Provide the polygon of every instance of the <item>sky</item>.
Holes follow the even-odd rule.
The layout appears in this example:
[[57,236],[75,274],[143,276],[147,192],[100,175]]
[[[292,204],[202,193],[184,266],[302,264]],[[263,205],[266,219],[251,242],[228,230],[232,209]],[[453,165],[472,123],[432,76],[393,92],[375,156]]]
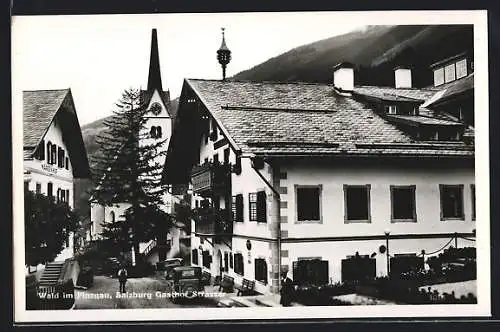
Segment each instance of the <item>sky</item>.
[[71,88],[81,126],[111,114],[114,105],[124,89],[146,87],[147,81],[152,27],[157,29],[162,80],[164,89],[169,88],[172,100],[179,96],[184,78],[221,79],[221,69],[216,59],[216,52],[221,42],[221,27],[226,27],[226,42],[232,53],[232,59],[227,69],[227,77],[254,66],[298,46],[357,29],[363,26],[362,22],[349,20],[341,22],[331,13],[259,13],[213,14],[157,14],[135,15],[23,16],[13,18],[12,35],[13,93],[26,90]]

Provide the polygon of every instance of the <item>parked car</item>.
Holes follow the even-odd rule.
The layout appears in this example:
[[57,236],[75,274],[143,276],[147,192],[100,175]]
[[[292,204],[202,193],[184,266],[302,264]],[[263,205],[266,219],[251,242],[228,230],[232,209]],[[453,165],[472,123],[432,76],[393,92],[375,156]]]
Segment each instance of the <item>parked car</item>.
[[165,271],[165,277],[167,274],[172,268],[183,265],[183,259],[181,258],[171,258],[157,263],[156,266],[157,271]]
[[[196,293],[204,290],[204,286],[202,282],[202,272],[201,267],[191,266],[178,266],[180,267],[175,267],[168,273],[167,277],[171,282],[173,292],[183,294],[179,299],[191,299],[196,297]],[[175,297],[173,300],[177,300]]]

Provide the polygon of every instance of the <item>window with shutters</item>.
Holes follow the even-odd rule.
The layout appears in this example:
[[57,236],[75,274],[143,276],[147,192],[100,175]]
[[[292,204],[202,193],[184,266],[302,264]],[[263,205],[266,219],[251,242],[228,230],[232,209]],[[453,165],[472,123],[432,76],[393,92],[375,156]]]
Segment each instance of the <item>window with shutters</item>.
[[257,193],[249,193],[249,221],[257,221]]
[[67,156],[65,159],[65,167],[68,171],[69,167],[69,159]]
[[293,271],[293,281],[299,284],[324,285],[329,283],[328,266],[328,261],[324,260],[321,260],[321,258],[300,258],[292,263]]
[[265,284],[267,284],[268,281],[267,264],[264,258],[257,258],[254,260],[255,272],[255,280],[256,280]]
[[441,212],[441,220],[453,219],[457,219],[464,220],[463,197],[463,185],[439,185],[440,190]]
[[53,198],[53,185],[50,181],[47,185],[47,196],[51,198]]
[[54,144],[52,144],[51,147],[51,160],[50,164],[56,164],[57,160],[57,146]]
[[344,185],[345,216],[345,222],[348,223],[358,222],[365,223],[371,223],[370,206],[370,185]]
[[262,223],[266,223],[267,221],[267,197],[265,191],[261,191],[257,192],[257,222]]
[[48,164],[52,164],[52,145],[51,141],[48,141],[47,144],[47,162]]
[[237,253],[235,254],[234,255],[234,271],[235,273],[240,275],[244,275],[244,261],[243,256],[241,253]]
[[228,252],[224,252],[224,272],[228,272],[229,268],[229,254]]
[[210,254],[209,255],[209,251],[206,250],[202,252],[202,265],[207,268],[210,269],[210,265],[212,261],[212,258]]
[[234,219],[235,222],[242,222],[244,221],[243,212],[244,211],[243,204],[243,195],[241,194],[237,194],[239,195],[233,196],[232,200],[233,202],[232,207]]
[[197,249],[193,249],[192,252],[192,264],[197,265],[198,265],[198,251]]
[[313,186],[306,186],[299,185],[295,186],[296,198],[296,204],[297,222],[321,222],[321,195],[322,187],[321,185]]

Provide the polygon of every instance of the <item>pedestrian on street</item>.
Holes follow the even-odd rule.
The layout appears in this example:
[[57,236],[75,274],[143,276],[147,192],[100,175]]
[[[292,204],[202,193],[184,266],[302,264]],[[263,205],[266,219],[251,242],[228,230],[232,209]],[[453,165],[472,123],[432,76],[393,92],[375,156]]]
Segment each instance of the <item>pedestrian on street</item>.
[[118,272],[118,277],[119,283],[120,293],[125,293],[125,286],[127,281],[128,273],[124,265],[123,264],[121,268]]
[[285,307],[290,306],[292,299],[293,286],[292,281],[288,274],[288,273],[289,272],[285,273],[283,278],[282,280],[282,284],[280,292],[280,304]]

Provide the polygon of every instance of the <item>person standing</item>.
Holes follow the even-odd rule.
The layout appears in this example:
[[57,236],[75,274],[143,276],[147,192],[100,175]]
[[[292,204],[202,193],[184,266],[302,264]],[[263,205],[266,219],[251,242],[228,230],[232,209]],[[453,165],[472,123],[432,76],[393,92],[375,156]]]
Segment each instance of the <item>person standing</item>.
[[127,281],[128,273],[124,265],[123,264],[121,268],[118,272],[118,277],[119,283],[120,293],[125,293],[125,286]]
[[293,286],[292,281],[289,277],[287,272],[283,277],[282,282],[282,286],[280,292],[280,304],[285,307],[290,306],[292,299]]

